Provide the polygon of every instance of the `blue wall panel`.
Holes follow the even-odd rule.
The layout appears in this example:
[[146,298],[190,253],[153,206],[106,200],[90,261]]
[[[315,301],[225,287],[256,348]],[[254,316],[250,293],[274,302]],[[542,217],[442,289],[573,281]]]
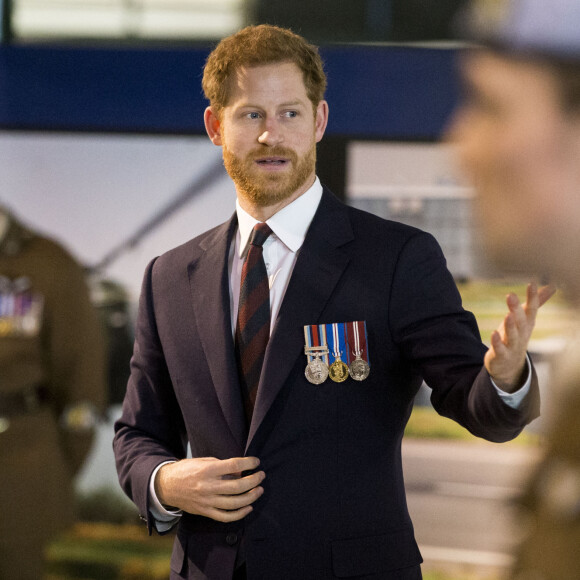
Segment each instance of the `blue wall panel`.
[[354,48],[327,49],[324,53],[329,83],[328,97],[331,112],[329,126],[329,133],[358,137],[382,139],[431,139],[439,136],[456,102],[457,94],[457,83],[455,71],[456,52],[451,50],[415,48],[395,46],[388,47],[370,46]]
[[[70,48],[66,47],[3,46],[0,50],[0,128],[22,130],[173,133],[203,134],[203,111],[206,105],[201,89],[201,72],[209,49]],[[353,46],[321,47],[329,79],[328,98],[331,112],[328,133],[352,138],[383,139],[434,139],[439,136],[456,101],[457,85],[454,64],[456,54],[455,50],[394,46]]]

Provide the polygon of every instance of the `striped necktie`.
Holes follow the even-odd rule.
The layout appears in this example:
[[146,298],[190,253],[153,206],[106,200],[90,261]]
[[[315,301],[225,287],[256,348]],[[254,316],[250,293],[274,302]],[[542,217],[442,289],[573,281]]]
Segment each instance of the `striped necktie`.
[[248,254],[242,268],[238,314],[236,329],[236,350],[238,366],[246,415],[249,424],[253,411],[266,348],[269,339],[270,329],[270,307],[268,278],[263,255],[263,244],[272,231],[266,223],[262,222],[255,225],[250,237]]

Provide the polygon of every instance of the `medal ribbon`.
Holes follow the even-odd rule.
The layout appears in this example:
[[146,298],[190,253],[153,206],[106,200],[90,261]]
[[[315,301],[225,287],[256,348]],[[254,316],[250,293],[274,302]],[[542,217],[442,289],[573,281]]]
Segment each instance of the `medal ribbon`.
[[[339,359],[346,363],[344,356],[346,354],[348,359],[348,354],[346,346],[345,323],[334,323],[325,325],[325,328],[327,336],[332,336],[332,346],[329,350],[329,360],[331,365],[335,360]],[[336,352],[338,356],[334,356]]]
[[370,365],[367,346],[367,340],[366,321],[357,321],[346,323],[347,327],[349,354],[354,357],[359,356]]
[[[326,347],[328,343],[327,344],[326,330],[325,325],[309,325],[304,326],[305,342],[308,349],[315,347]],[[309,363],[316,358],[314,350],[313,354],[308,353],[307,357]],[[328,361],[329,357],[326,353],[319,357],[328,365]]]
[[[353,321],[355,322],[312,325],[304,326],[305,345],[307,350],[319,347],[327,347],[330,352],[319,357],[329,366],[339,358],[349,366],[355,359],[357,354],[370,365],[367,346],[368,340],[366,326],[366,321]],[[308,363],[314,360],[316,351],[307,352]],[[340,353],[338,357],[334,353]]]

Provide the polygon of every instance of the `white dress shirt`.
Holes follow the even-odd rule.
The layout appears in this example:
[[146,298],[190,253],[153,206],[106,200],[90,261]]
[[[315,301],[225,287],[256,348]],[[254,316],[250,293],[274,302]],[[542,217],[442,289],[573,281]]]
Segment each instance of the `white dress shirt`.
[[[270,294],[271,322],[270,333],[272,332],[289,281],[296,262],[297,253],[304,241],[308,229],[322,197],[322,187],[317,177],[315,183],[304,194],[266,221],[273,233],[265,240],[263,247],[263,255],[269,280]],[[243,210],[237,201],[236,210],[238,221],[238,229],[230,251],[228,268],[229,272],[232,333],[234,335],[237,317],[242,267],[247,254],[249,238],[253,228],[258,221]],[[150,509],[156,521],[156,526],[159,532],[168,530],[181,515],[180,511],[168,511],[161,505],[154,491],[154,482],[156,473],[163,463],[153,472],[150,481]],[[531,368],[528,360],[528,378],[526,384],[517,393],[506,393],[494,385],[505,404],[517,409],[528,392],[531,385]]]

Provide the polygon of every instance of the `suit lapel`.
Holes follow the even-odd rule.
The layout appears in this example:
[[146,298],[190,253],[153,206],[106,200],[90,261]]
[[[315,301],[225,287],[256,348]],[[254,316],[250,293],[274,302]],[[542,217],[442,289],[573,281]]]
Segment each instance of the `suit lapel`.
[[271,337],[267,349],[255,407],[248,439],[248,446],[295,364],[298,357],[303,356],[304,342],[303,326],[317,323],[334,289],[349,261],[349,257],[340,247],[353,239],[353,234],[346,207],[335,198],[329,191],[325,190],[321,202],[301,248]]
[[234,350],[231,322],[228,268],[228,259],[231,243],[236,230],[237,220],[235,216],[230,220],[218,228],[199,245],[203,251],[198,259],[189,265],[189,280],[193,303],[200,336],[217,395],[226,421],[238,445],[243,449],[246,439],[246,428]]

